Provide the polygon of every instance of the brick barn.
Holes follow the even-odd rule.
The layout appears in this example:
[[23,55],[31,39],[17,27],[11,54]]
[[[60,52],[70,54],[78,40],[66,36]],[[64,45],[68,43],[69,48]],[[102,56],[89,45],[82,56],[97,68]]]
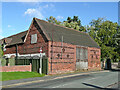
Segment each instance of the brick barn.
[[48,57],[48,74],[52,73],[56,73],[69,71],[73,71],[81,69],[101,69],[101,65],[100,60],[101,53],[100,48],[96,42],[86,33],[82,32],[69,28],[53,24],[46,21],[41,20],[36,18],[33,18],[32,22],[28,30],[25,31],[2,39],[0,41],[1,44],[4,45],[4,56],[5,56],[9,58],[17,56],[33,56],[37,55],[40,56],[40,49],[42,46],[42,55],[44,55]]

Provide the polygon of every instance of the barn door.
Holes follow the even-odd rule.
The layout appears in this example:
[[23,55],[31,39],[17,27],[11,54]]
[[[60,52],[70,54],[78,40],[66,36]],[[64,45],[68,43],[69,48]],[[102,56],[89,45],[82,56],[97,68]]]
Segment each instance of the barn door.
[[88,69],[88,50],[85,48],[76,48],[76,70],[84,69]]

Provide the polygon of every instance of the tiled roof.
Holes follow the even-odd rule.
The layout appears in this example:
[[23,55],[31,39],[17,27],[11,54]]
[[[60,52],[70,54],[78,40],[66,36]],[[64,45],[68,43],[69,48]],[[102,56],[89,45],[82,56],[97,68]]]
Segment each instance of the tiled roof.
[[60,42],[62,41],[62,35],[63,37],[63,41],[64,43],[68,43],[70,44],[83,46],[88,47],[93,47],[100,48],[96,42],[89,36],[90,35],[84,32],[79,31],[69,28],[53,24],[46,21],[41,20],[36,18],[34,18],[37,23],[38,23],[39,27],[41,27],[41,28],[46,35],[47,35],[48,39],[48,40]]
[[28,30],[27,31],[21,32],[17,34],[4,38],[1,40],[0,39],[0,44],[3,44],[3,42],[7,43],[7,46],[16,44],[23,43]]

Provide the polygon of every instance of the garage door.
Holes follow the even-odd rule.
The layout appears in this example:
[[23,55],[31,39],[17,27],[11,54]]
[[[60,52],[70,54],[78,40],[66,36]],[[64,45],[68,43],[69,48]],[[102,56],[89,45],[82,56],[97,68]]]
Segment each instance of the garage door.
[[87,48],[76,48],[76,70],[84,69],[88,69],[88,52]]

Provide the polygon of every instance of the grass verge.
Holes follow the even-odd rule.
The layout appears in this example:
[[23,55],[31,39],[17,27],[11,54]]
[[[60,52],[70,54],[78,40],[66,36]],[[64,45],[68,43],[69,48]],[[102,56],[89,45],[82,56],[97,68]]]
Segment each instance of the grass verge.
[[40,74],[35,72],[2,72],[2,75],[1,73],[2,77],[0,81],[14,80],[19,79],[31,78],[36,77],[41,77],[46,76],[44,74]]

